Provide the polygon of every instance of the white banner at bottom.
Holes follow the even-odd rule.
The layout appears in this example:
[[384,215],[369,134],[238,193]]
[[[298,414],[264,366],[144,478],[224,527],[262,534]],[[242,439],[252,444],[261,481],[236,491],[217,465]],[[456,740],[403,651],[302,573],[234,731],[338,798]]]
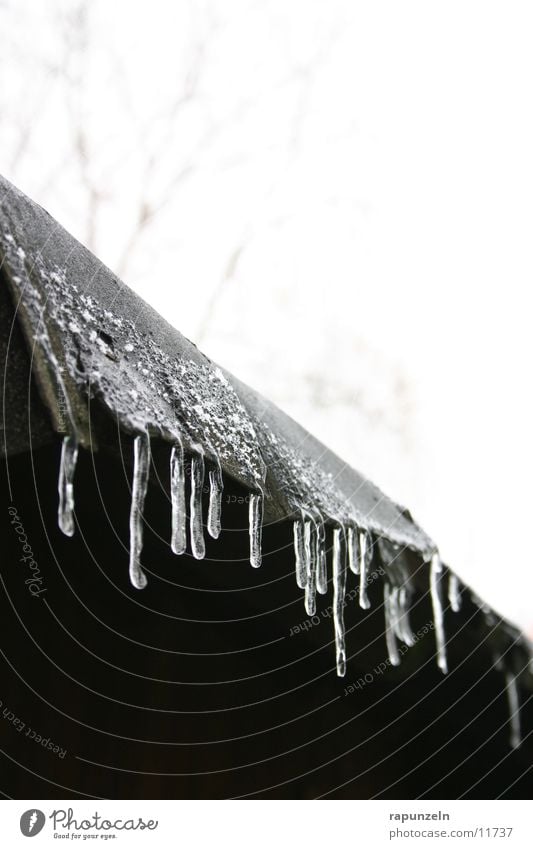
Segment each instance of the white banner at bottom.
[[260,801],[144,800],[91,801],[9,800],[0,803],[0,845],[10,847],[25,845],[35,837],[35,847],[71,843],[125,847],[215,847],[219,849],[283,849],[306,842],[319,846],[353,847],[436,846],[460,847],[465,845],[515,847],[530,849],[533,845],[532,828],[529,816],[530,803],[526,801],[366,801],[354,800],[332,801],[298,801],[270,800]]

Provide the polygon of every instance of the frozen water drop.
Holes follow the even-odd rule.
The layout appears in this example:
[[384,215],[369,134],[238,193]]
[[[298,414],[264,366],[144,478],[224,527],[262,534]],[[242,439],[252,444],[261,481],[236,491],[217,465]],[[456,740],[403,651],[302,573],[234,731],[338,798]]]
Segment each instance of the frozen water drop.
[[217,457],[215,468],[209,471],[209,480],[210,486],[207,525],[208,531],[211,537],[215,539],[219,537],[221,530],[221,514],[223,486],[223,478],[220,463]]
[[509,710],[510,736],[510,746],[515,749],[521,746],[521,741],[520,707],[517,681],[516,677],[510,672],[506,672],[506,687]]
[[450,572],[448,582],[448,599],[453,612],[457,612],[461,609],[462,600],[459,585],[459,579],[454,573]]
[[384,583],[384,610],[386,643],[390,662],[393,666],[399,666],[400,660],[396,641],[395,624],[395,613],[393,609],[392,592],[389,584],[386,580]]
[[249,505],[249,526],[250,548],[250,562],[253,568],[257,568],[261,566],[262,558],[262,534],[263,512],[263,493],[251,493]]
[[335,528],[333,532],[333,551],[332,560],[333,588],[333,610],[336,652],[337,676],[344,677],[346,673],[346,659],[345,638],[344,611],[346,580],[346,560],[342,537],[343,533],[341,528]]
[[437,653],[437,664],[443,673],[447,673],[448,669],[447,664],[443,610],[440,595],[440,584],[442,573],[442,563],[439,555],[437,552],[432,555],[430,570],[430,589],[433,612],[435,630]]
[[204,458],[201,449],[197,449],[199,452],[193,455],[191,461],[191,480],[190,503],[190,531],[191,547],[192,553],[195,559],[203,559],[205,556],[205,545],[203,523],[202,496],[205,472]]
[[347,531],[348,559],[349,568],[356,575],[360,574],[359,551],[358,536],[357,529],[350,526]]
[[185,482],[184,452],[181,442],[177,442],[172,448],[170,461],[171,475],[171,514],[172,518],[171,537],[171,549],[175,554],[180,555],[184,553],[186,549],[186,505]]
[[135,437],[134,444],[134,463],[129,526],[130,531],[129,573],[132,585],[138,589],[143,589],[147,583],[146,576],[141,567],[140,560],[143,544],[143,530],[142,517],[148,482],[150,461],[150,441],[147,433],[142,433]]
[[78,454],[78,444],[75,435],[69,434],[63,438],[60,463],[58,486],[59,497],[58,514],[58,523],[59,527],[64,534],[71,537],[74,533],[75,528],[74,523],[74,489],[73,482],[76,466]]
[[359,603],[361,608],[366,609],[371,607],[367,592],[368,568],[370,557],[371,541],[369,535],[366,531],[361,530],[359,534],[360,569]]

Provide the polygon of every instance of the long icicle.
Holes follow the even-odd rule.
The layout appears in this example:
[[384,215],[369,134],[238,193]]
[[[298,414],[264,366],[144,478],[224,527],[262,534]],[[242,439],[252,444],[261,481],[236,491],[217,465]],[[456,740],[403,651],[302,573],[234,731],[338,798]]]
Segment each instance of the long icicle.
[[391,602],[391,589],[388,581],[384,581],[384,608],[385,630],[386,643],[390,662],[394,667],[400,665],[400,657],[398,651],[396,640],[395,625],[394,620],[396,617],[392,609],[393,605]]
[[172,448],[170,462],[171,494],[171,514],[172,518],[171,535],[171,549],[175,554],[180,555],[184,553],[186,549],[186,503],[185,480],[184,452],[182,443],[177,441]]
[[203,523],[202,497],[205,471],[204,459],[202,450],[197,448],[197,453],[192,455],[191,464],[190,518],[190,536],[192,553],[195,559],[203,559],[205,556],[205,545]]
[[361,530],[359,534],[360,566],[359,602],[361,608],[368,609],[371,607],[367,592],[368,567],[369,561],[369,550],[370,546],[369,541],[369,536],[366,531]]
[[510,672],[506,672],[506,689],[509,708],[510,738],[510,744],[513,749],[520,747],[522,739],[521,737],[520,706],[517,682],[516,677]]
[[459,586],[459,578],[452,572],[450,571],[448,581],[448,599],[453,612],[457,612],[461,609],[462,599]]
[[442,672],[446,674],[448,670],[445,639],[443,610],[440,595],[440,581],[442,573],[442,563],[438,552],[435,552],[431,558],[430,577],[430,589],[435,630],[437,653],[437,663]]
[[333,532],[333,560],[332,564],[333,582],[333,606],[337,672],[338,677],[344,677],[346,673],[346,659],[344,613],[346,578],[346,554],[342,539],[343,532],[342,528],[335,528]]
[[308,516],[304,524],[304,551],[306,571],[305,604],[306,613],[310,616],[314,616],[316,611],[317,556],[316,543],[317,530],[312,517]]
[[143,546],[143,511],[149,476],[150,460],[151,459],[149,434],[145,432],[135,437],[134,444],[134,465],[129,526],[130,531],[129,573],[132,585],[138,589],[143,589],[147,583],[146,575],[141,567],[140,558]]
[[307,580],[304,555],[304,531],[302,519],[296,519],[293,524],[294,553],[295,555],[295,573],[297,586],[301,589],[305,588]]
[[327,581],[326,542],[325,526],[322,516],[319,515],[317,522],[316,553],[317,561],[317,590],[319,594],[323,595],[327,593]]
[[251,493],[249,505],[249,526],[250,548],[250,562],[253,568],[257,568],[261,566],[262,560],[262,535],[263,513],[263,492],[259,493]]
[[67,536],[72,537],[75,529],[74,520],[74,489],[73,482],[76,466],[78,454],[78,444],[76,436],[72,433],[63,438],[58,483],[59,500],[58,511],[58,525],[62,532]]
[[210,486],[207,525],[208,531],[212,538],[218,539],[221,531],[221,516],[223,485],[223,478],[219,459],[216,457],[214,469],[210,469],[209,474],[209,480]]
[[356,575],[360,574],[359,549],[357,528],[349,526],[347,530],[348,560],[350,570]]

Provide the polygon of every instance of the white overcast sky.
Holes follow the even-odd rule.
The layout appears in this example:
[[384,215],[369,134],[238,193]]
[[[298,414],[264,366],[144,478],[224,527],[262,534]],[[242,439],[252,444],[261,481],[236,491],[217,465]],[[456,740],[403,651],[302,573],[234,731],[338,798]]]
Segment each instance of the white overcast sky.
[[[532,505],[531,307],[533,208],[533,10],[528,2],[354,2],[350,0],[227,0],[215,2],[90,2],[85,23],[63,20],[83,3],[54,0],[46,4],[4,0],[0,7],[2,21],[0,169],[123,276],[124,280],[213,358],[271,398],[396,499],[405,503],[437,542],[447,562],[489,602],[533,634],[533,575],[529,539]],[[136,233],[136,217],[143,201],[153,210],[149,224]]]

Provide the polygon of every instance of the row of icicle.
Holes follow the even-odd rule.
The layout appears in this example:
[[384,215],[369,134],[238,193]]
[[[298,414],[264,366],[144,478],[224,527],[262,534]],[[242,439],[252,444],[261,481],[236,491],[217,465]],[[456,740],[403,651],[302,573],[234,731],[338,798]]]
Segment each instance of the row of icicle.
[[[151,459],[150,439],[145,431],[134,438],[133,475],[129,526],[130,534],[129,561],[129,574],[132,585],[138,589],[144,589],[148,583],[141,565],[141,556],[143,545],[143,511],[148,484]],[[171,524],[171,550],[178,555],[185,554],[187,541],[186,480],[185,455],[182,443],[177,441],[172,448],[170,458]],[[195,559],[203,559],[205,555],[205,545],[202,496],[205,478],[205,464],[203,451],[200,446],[195,446],[195,452],[192,456],[190,470],[189,532],[191,551]],[[69,435],[63,438],[58,487],[59,492],[58,523],[63,533],[71,537],[74,533],[74,488],[73,483],[78,453],[78,444],[75,436]],[[223,481],[221,466],[218,457],[209,471],[209,499],[206,526],[210,536],[217,540],[221,531],[221,516]],[[250,562],[256,568],[261,565],[262,551],[263,493],[250,494],[249,511]]]
[[[368,610],[371,605],[367,591],[368,571],[372,557],[372,537],[366,529],[342,525],[333,528],[332,561],[333,609],[337,675],[343,677],[346,673],[346,657],[344,611],[348,570],[359,576],[359,606]],[[305,591],[305,610],[311,618],[316,613],[316,593],[327,594],[326,534],[324,521],[320,514],[303,508],[293,527],[296,581],[299,588]],[[148,582],[140,561],[143,545],[143,510],[148,484],[151,456],[149,435],[145,431],[134,438],[134,463],[129,527],[130,531],[129,570],[130,581],[135,588],[143,589]],[[406,588],[394,586],[385,578],[383,589],[386,645],[391,666],[399,666],[398,639],[411,648],[415,640],[409,621],[409,602]],[[172,447],[170,456],[171,524],[171,550],[178,555],[185,553],[187,540],[186,477],[184,446],[178,440]],[[63,533],[70,537],[74,534],[74,478],[78,453],[78,444],[75,435],[68,435],[63,438],[58,487],[59,493],[58,524]],[[205,548],[202,498],[205,476],[204,454],[200,446],[195,446],[190,468],[189,527],[191,553],[197,560],[205,557]],[[435,631],[438,665],[444,674],[448,672],[444,623],[444,613],[440,588],[444,566],[436,551],[431,557],[430,572],[430,591]],[[209,496],[206,526],[210,536],[216,540],[220,535],[223,480],[220,463],[217,458],[209,472]],[[250,493],[249,512],[250,562],[255,569],[261,565],[262,551],[263,493]],[[510,715],[511,745],[516,748],[520,743],[519,700],[516,677],[507,673],[506,684]],[[450,572],[448,582],[448,600],[452,611],[457,612],[461,605],[460,585],[456,575]]]

